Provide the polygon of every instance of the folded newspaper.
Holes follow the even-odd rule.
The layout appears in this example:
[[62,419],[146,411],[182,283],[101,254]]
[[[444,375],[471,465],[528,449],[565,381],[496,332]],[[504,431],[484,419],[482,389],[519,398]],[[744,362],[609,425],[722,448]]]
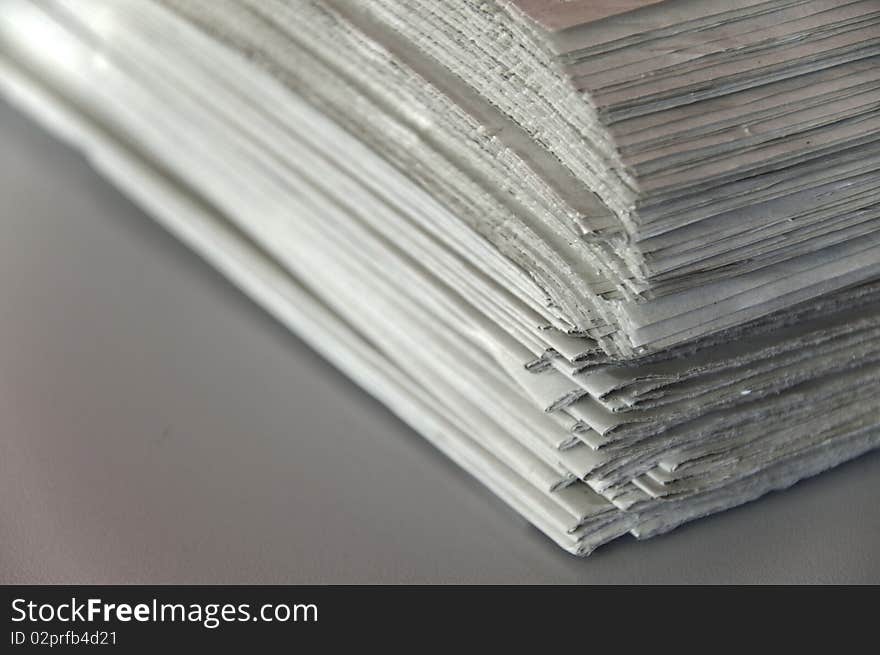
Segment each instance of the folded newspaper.
[[6,96],[87,154],[96,167],[254,299],[561,546],[582,555],[625,533],[648,537],[784,487],[878,446],[880,435],[880,0],[0,0],[0,84]]

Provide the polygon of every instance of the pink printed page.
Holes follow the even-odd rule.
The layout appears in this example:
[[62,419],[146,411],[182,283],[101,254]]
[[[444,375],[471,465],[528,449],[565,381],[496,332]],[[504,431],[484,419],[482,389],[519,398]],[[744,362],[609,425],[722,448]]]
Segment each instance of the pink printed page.
[[662,2],[664,0],[512,0],[514,4],[535,21],[547,29],[553,31],[565,29],[570,27],[595,21],[615,15],[639,9]]

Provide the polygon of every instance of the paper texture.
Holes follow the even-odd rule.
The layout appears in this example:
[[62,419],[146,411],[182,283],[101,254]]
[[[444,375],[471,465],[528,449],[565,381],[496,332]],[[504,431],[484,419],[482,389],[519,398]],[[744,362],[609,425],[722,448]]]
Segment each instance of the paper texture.
[[564,548],[581,556],[625,533],[648,537],[786,486],[877,446],[880,411],[874,401],[880,376],[880,9],[873,0],[582,2],[524,0],[511,2],[208,0],[5,0],[0,13],[0,82],[5,95],[88,154],[95,166],[266,309]]

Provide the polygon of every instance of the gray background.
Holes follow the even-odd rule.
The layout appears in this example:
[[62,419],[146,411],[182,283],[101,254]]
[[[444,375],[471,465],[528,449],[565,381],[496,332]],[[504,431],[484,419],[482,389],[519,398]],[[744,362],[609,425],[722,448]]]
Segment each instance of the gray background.
[[690,582],[880,582],[880,452],[749,505],[686,526],[669,535],[641,543],[625,537],[583,561],[565,554],[274,321],[93,172],[84,160],[7,106],[0,103],[0,537],[0,583],[244,583],[371,582],[557,583]]

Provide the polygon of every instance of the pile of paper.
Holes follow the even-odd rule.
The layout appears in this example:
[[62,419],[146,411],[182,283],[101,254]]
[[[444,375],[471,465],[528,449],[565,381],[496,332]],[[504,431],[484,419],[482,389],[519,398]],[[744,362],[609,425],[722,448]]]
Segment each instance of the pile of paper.
[[880,4],[875,0],[454,0],[3,0],[0,6],[0,79],[8,96],[88,153],[97,167],[282,321],[566,549],[581,555],[620,535],[650,536],[791,484],[880,444],[880,144]]

